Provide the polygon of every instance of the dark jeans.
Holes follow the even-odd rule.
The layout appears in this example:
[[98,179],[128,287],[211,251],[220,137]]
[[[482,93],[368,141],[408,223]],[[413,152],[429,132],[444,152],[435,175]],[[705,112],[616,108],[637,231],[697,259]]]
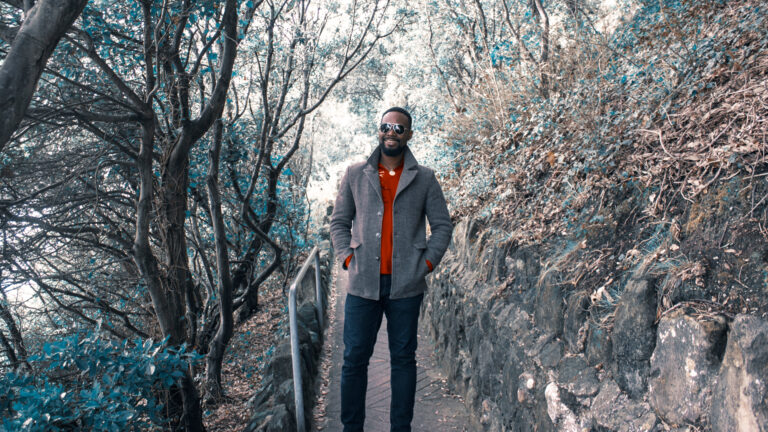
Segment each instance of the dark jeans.
[[418,318],[423,295],[402,299],[389,299],[391,275],[381,275],[380,300],[371,300],[348,294],[346,298],[344,330],[344,363],[342,368],[341,391],[341,418],[345,432],[362,431],[365,419],[365,408],[369,360],[372,354],[382,319],[382,314],[386,314],[391,367],[391,393],[390,416],[391,432],[411,432],[416,384],[416,368],[415,353],[417,346],[417,336]]

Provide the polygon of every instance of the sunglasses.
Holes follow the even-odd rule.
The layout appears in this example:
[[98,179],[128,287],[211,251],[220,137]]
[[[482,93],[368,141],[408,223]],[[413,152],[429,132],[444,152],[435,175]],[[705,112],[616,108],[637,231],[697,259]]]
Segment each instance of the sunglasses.
[[387,133],[391,130],[395,132],[398,135],[402,135],[408,128],[404,126],[399,124],[389,123],[381,123],[380,126],[379,130],[383,133]]

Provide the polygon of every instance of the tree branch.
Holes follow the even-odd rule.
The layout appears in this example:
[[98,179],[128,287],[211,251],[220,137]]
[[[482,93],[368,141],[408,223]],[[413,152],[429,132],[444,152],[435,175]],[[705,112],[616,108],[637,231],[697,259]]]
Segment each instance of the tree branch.
[[[30,103],[42,71],[62,36],[84,9],[87,0],[40,0],[29,13],[14,39],[8,54],[0,67],[0,152],[4,148],[18,127]],[[17,7],[20,2],[14,2]]]

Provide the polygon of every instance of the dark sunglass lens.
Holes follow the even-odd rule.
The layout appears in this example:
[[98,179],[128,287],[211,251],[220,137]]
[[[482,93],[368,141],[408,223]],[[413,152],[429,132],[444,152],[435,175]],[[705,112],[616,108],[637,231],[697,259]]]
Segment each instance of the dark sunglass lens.
[[401,125],[397,124],[386,123],[382,123],[380,126],[380,131],[383,133],[387,133],[391,130],[393,130],[396,134],[401,135],[405,132],[405,127]]

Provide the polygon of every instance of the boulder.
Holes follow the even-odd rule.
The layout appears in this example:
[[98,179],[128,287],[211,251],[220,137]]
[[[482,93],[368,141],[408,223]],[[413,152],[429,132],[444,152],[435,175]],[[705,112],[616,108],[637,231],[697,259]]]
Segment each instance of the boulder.
[[590,366],[596,366],[602,364],[608,364],[612,359],[612,341],[609,331],[605,328],[591,321],[588,325],[587,338],[585,352],[587,361]]
[[723,316],[709,317],[696,317],[686,314],[682,308],[662,318],[658,328],[656,347],[651,359],[651,377],[649,381],[649,401],[660,417],[668,424],[677,426],[688,425],[703,426],[712,393],[714,379],[717,375],[726,341],[726,320]]
[[271,379],[265,379],[262,383],[262,387],[248,400],[247,405],[249,411],[257,411],[265,407],[272,407],[274,404],[274,385]]
[[588,365],[586,360],[583,355],[564,357],[558,366],[558,384],[576,397],[583,398],[594,396],[598,393],[600,386],[595,368]]
[[536,289],[538,293],[535,304],[535,321],[538,328],[545,332],[551,333],[556,336],[561,336],[563,331],[563,292],[558,280],[556,272],[548,271],[542,278]]
[[270,361],[265,369],[264,375],[269,377],[274,383],[282,383],[284,380],[293,378],[292,361],[291,349],[289,341],[285,340],[283,342],[277,345]]
[[478,384],[482,393],[487,394],[498,395],[500,391],[501,381],[500,372],[502,371],[494,357],[494,345],[488,339],[480,341],[474,351],[473,361],[478,379]]
[[593,426],[591,430],[619,432],[652,431],[658,422],[656,415],[647,403],[635,401],[629,398],[622,392],[617,383],[611,380],[606,380],[602,385],[590,408],[590,412]]
[[280,404],[276,406],[270,411],[255,414],[251,421],[244,431],[248,432],[281,432],[293,430],[297,430],[295,419],[291,415],[285,405]]
[[753,316],[738,315],[732,323],[718,381],[713,394],[710,421],[713,431],[744,432],[768,432],[768,322]]
[[290,403],[289,411],[295,412],[292,405],[295,401],[294,396],[294,388],[292,379],[288,379],[280,383],[276,390],[275,399],[275,405],[285,404],[287,407]]
[[545,396],[547,403],[547,412],[550,419],[560,432],[578,432],[582,430],[590,430],[587,424],[579,424],[578,418],[568,406],[561,401],[561,397],[560,390],[556,383],[550,382],[545,389]]
[[656,295],[654,283],[646,279],[631,279],[627,284],[616,308],[614,328],[612,339],[613,358],[615,362],[616,372],[615,379],[621,389],[625,391],[633,398],[640,398],[646,390],[651,356],[655,348],[656,328],[655,324],[656,310]]
[[588,294],[583,291],[578,291],[573,293],[568,297],[564,320],[563,337],[567,344],[569,352],[574,353],[582,352],[584,348],[586,336],[588,311],[590,304],[590,300]]

